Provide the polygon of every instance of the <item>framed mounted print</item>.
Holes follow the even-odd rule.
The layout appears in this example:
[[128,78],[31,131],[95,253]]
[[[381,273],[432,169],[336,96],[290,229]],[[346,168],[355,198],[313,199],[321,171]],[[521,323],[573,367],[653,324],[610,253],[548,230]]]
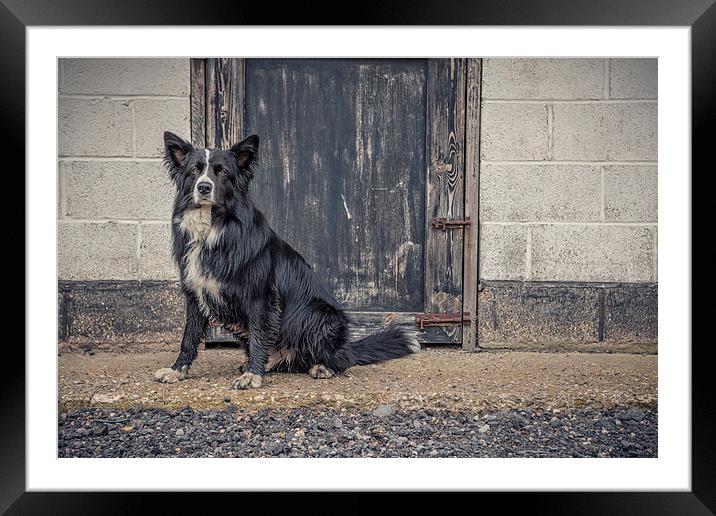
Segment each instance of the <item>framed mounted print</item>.
[[[713,117],[714,8],[707,3],[633,9],[610,3],[440,10],[431,28],[418,10],[362,12],[351,26],[250,26],[240,14],[199,16],[197,5],[154,5],[131,11],[67,1],[56,4],[5,2],[2,34],[6,84],[2,94],[9,163],[25,162],[26,247],[7,239],[12,258],[27,250],[25,352],[6,358],[27,375],[6,376],[6,436],[2,441],[6,494],[0,507],[12,514],[124,512],[145,502],[132,491],[532,491],[510,502],[559,514],[601,514],[616,506],[630,513],[708,514],[714,505],[711,419],[703,348],[691,340],[691,169],[706,159],[705,131]],[[123,491],[90,496],[83,491]],[[293,15],[289,8],[271,23]]]

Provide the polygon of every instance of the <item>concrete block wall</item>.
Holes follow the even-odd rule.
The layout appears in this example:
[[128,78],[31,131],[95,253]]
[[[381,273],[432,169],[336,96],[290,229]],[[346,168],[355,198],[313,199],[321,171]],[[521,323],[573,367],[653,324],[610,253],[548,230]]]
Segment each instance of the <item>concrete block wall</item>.
[[59,59],[58,109],[59,183],[58,224],[59,280],[177,280],[178,276],[170,257],[170,220],[173,191],[162,163],[163,131],[170,130],[185,135],[190,135],[190,82],[189,59],[83,59]]
[[[533,343],[538,346],[595,343],[610,351],[627,342],[652,344],[638,350],[654,351],[657,337],[657,62],[651,59],[483,59],[480,190],[480,290],[478,306],[478,330],[481,346],[512,347]],[[63,59],[59,61],[58,129],[59,135],[58,236],[60,295],[60,337],[95,340],[153,340],[180,332],[182,305],[175,281],[179,279],[170,255],[170,216],[173,193],[161,160],[163,130],[190,134],[190,72],[188,59]]]
[[483,66],[481,137],[480,201],[481,238],[480,275],[481,280],[648,283],[657,281],[657,59],[484,59]]

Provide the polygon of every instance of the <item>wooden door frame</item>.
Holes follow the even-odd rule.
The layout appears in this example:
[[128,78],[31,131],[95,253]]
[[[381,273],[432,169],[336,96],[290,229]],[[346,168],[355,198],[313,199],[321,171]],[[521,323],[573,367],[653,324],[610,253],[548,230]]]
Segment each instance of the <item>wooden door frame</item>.
[[[433,293],[440,290],[440,281],[427,272],[437,250],[444,252],[448,245],[462,254],[461,270],[456,272],[462,281],[462,310],[470,314],[468,324],[462,325],[462,348],[467,351],[479,350],[477,324],[479,237],[479,172],[480,89],[482,60],[477,58],[449,60],[449,79],[444,77],[446,60],[428,60],[426,157],[428,164],[426,173],[425,296],[425,311],[437,311],[438,307],[432,303]],[[242,134],[245,120],[245,58],[214,58],[210,59],[190,59],[190,111],[191,139],[194,144],[209,147],[229,147]],[[436,209],[449,217],[469,218],[471,224],[464,228],[457,244],[453,234],[446,238],[429,226]],[[386,315],[382,312],[349,312],[359,327],[358,335],[375,331],[385,324]],[[455,342],[448,332],[439,327],[429,327],[422,336],[421,341],[439,343]],[[410,312],[389,312],[392,322],[415,330],[415,314]],[[458,205],[436,194],[442,187],[446,193],[451,186],[454,182]],[[464,180],[455,182],[462,175]]]
[[480,249],[479,244],[480,217],[479,212],[480,142],[482,59],[478,58],[467,58],[466,63],[465,144],[465,211],[464,215],[472,221],[471,225],[466,227],[464,238],[463,265],[463,311],[470,313],[470,322],[463,334],[462,348],[468,352],[480,351],[478,330],[479,262]]
[[235,143],[235,139],[240,136],[244,125],[245,107],[245,59],[235,58],[215,58],[210,59],[191,59],[190,73],[191,131],[192,142],[197,145],[226,148]]
[[[443,327],[444,332],[451,338],[459,337],[465,351],[479,350],[477,333],[479,234],[479,133],[481,100],[480,91],[482,60],[478,58],[454,58],[450,59],[428,59],[427,140],[426,212],[425,283],[425,308],[427,312],[449,312],[459,316],[470,314],[461,324]],[[438,216],[449,219],[469,221],[469,225],[448,231],[437,230],[432,227],[432,218]],[[460,300],[451,291],[451,282],[459,277],[461,284]],[[459,253],[461,260],[452,261]]]
[[[424,280],[424,311],[430,313],[449,313],[460,315],[463,310],[463,259],[464,228],[458,226],[454,229],[441,230],[432,226],[433,218],[440,217],[449,220],[460,220],[464,218],[464,198],[465,178],[464,174],[465,108],[465,59],[427,59],[426,144],[425,211]],[[465,325],[458,323],[438,327],[454,342],[462,342]]]

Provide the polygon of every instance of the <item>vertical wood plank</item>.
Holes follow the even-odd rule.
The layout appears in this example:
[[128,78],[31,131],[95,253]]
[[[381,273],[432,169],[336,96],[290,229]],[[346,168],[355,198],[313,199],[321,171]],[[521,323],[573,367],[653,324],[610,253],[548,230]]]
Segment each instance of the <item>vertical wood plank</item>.
[[205,147],[206,145],[206,60],[204,59],[190,59],[190,111],[191,141],[196,146]]
[[477,313],[478,294],[479,220],[480,115],[481,111],[481,81],[482,59],[467,59],[466,66],[465,169],[465,217],[470,219],[472,224],[466,228],[464,237],[463,311],[470,313],[471,324],[464,327],[463,342],[462,346],[464,350],[472,352],[480,349],[478,339],[478,326]]
[[[428,64],[427,114],[427,152],[426,205],[425,292],[425,307],[427,312],[462,312],[463,255],[463,229],[442,231],[431,227],[431,219],[435,217],[446,217],[451,220],[464,218],[464,151],[465,129],[465,59],[429,59]],[[444,331],[456,342],[462,342],[463,329],[460,324],[453,327],[444,327]]]
[[215,58],[206,60],[207,115],[206,142],[208,147],[227,148],[241,139],[243,135],[245,106],[245,60],[232,58]]

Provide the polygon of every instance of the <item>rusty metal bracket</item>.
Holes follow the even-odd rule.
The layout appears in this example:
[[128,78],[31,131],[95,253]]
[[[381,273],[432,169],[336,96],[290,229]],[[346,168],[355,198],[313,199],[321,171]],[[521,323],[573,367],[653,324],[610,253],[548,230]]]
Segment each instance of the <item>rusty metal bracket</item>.
[[434,217],[431,221],[432,227],[443,231],[447,231],[449,229],[457,229],[472,225],[469,218],[463,219],[449,219],[445,217]]
[[447,326],[459,324],[467,325],[471,324],[470,312],[463,312],[462,314],[456,313],[419,313],[415,315],[415,322],[421,330],[429,326]]

